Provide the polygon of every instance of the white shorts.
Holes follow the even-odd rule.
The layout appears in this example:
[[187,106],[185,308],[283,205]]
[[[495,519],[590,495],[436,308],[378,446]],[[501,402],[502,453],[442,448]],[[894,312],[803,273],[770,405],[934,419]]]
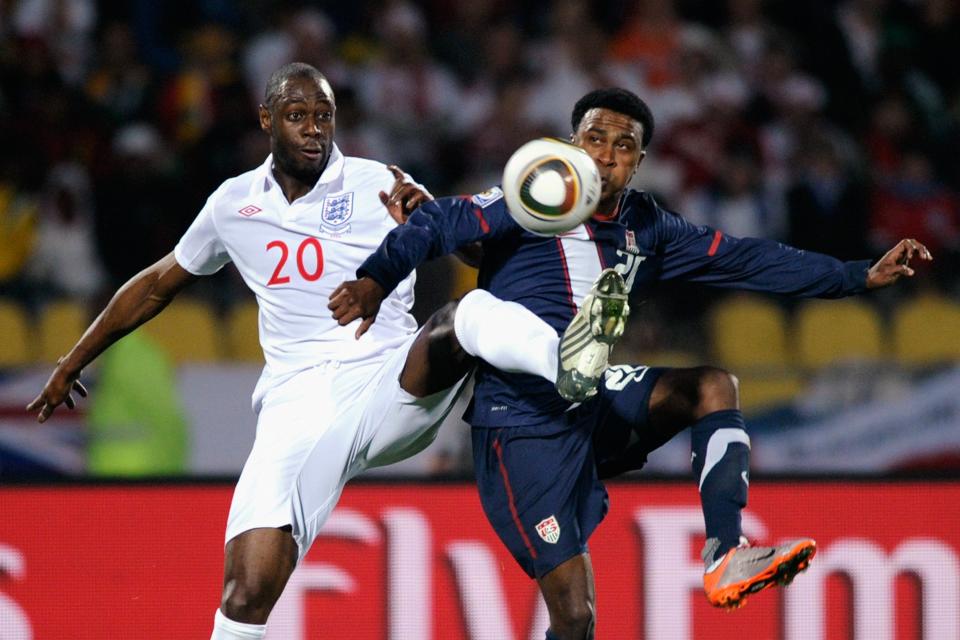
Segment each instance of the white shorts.
[[336,504],[346,482],[367,468],[385,465],[417,454],[435,439],[439,427],[463,389],[466,376],[449,389],[418,399],[401,388],[399,378],[416,333],[407,342],[381,359],[345,364],[329,361],[296,374],[265,393],[259,414],[255,441],[235,489],[226,530],[226,541],[254,528],[277,528],[290,525],[302,559]]

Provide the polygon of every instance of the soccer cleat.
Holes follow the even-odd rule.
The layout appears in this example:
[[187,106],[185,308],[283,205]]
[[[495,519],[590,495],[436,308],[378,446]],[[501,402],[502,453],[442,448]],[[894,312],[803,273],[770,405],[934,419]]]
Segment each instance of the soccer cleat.
[[748,596],[779,584],[783,586],[790,584],[797,574],[807,569],[816,551],[816,542],[808,538],[797,539],[776,547],[750,546],[743,537],[741,546],[732,548],[720,558],[714,561],[714,555],[720,543],[717,538],[709,538],[701,556],[707,566],[704,575],[704,589],[709,602],[716,607],[734,609],[744,605]]
[[610,353],[615,343],[623,333],[629,312],[627,297],[628,291],[623,277],[611,267],[602,271],[581,305],[580,309],[564,333],[559,343],[558,354],[559,361],[556,388],[562,397],[571,402],[581,402],[596,394],[599,380],[607,366]]

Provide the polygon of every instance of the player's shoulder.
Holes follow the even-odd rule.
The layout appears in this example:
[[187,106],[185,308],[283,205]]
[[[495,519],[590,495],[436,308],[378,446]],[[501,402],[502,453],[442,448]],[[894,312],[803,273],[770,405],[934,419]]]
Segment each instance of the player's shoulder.
[[378,188],[386,188],[393,184],[394,178],[387,165],[382,162],[376,160],[354,156],[344,156],[344,180],[352,183],[375,184],[382,185]]
[[652,193],[643,190],[627,189],[624,196],[622,209],[627,216],[646,224],[654,224],[660,222],[669,223],[681,217],[676,213],[662,205]]
[[250,199],[251,194],[259,182],[267,180],[264,165],[260,165],[236,176],[231,177],[223,181],[212,193],[210,199],[215,202],[231,204],[235,202],[245,202]]
[[654,195],[647,191],[628,188],[624,192],[623,208],[630,209],[643,213],[654,213],[661,208]]

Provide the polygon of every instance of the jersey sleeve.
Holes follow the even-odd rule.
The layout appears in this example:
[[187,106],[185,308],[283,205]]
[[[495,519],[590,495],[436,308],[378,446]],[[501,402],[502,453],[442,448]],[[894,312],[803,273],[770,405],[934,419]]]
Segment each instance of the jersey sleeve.
[[174,254],[177,261],[184,269],[195,275],[210,275],[216,272],[229,262],[230,258],[214,224],[213,215],[217,192],[213,193],[209,198],[194,221],[184,234],[174,249]]
[[506,211],[500,190],[495,188],[476,196],[440,198],[424,204],[412,213],[405,223],[392,230],[385,238],[376,251],[364,261],[357,271],[357,277],[368,276],[375,280],[387,291],[391,291],[424,261],[450,254],[462,247],[509,233],[520,229]]
[[657,206],[656,211],[658,251],[663,257],[660,280],[677,279],[717,286],[767,292],[802,297],[836,298],[861,293],[866,290],[866,277],[870,261],[843,262],[826,255],[802,250],[770,240],[732,237],[706,226],[697,226]]

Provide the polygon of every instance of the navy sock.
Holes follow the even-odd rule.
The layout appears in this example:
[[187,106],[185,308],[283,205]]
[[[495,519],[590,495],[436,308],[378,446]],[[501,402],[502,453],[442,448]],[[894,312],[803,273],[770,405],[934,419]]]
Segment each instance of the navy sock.
[[700,493],[707,538],[718,538],[720,545],[715,553],[714,560],[731,548],[738,545],[741,532],[741,511],[747,504],[749,461],[749,438],[746,433],[743,417],[739,410],[721,410],[703,417],[692,426],[693,469]]

